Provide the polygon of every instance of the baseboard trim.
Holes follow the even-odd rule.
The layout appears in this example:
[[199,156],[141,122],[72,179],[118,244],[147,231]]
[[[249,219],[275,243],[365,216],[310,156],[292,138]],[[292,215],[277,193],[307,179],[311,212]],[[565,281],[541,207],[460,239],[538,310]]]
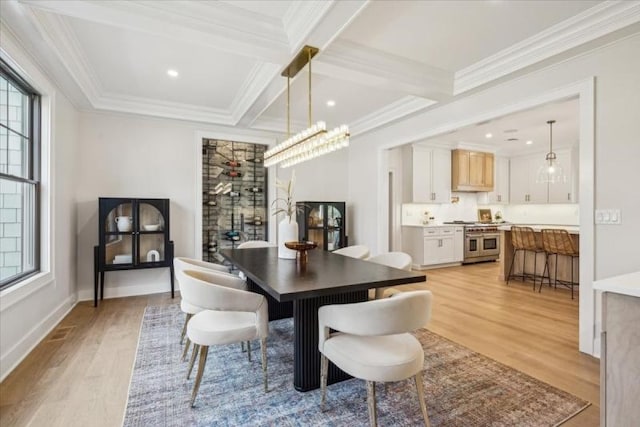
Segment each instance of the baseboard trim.
[[0,383],[4,380],[34,349],[66,316],[77,304],[74,294],[65,300],[46,317],[37,324],[19,341],[15,344],[4,354],[0,356]]
[[[104,298],[106,299],[127,297],[132,296],[145,295],[169,292],[170,290],[170,284],[164,281],[161,283],[145,284],[139,285],[123,286],[105,287],[104,291],[105,293]],[[90,289],[80,289],[78,293],[78,301],[93,301],[94,295],[93,284]],[[176,281],[176,291],[178,291],[178,285]]]

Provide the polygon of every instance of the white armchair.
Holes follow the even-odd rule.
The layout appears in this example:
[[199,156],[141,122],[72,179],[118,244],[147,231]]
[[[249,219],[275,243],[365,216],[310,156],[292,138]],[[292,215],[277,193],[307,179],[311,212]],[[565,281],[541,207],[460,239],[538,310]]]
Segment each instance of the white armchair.
[[[329,360],[350,375],[367,381],[369,416],[371,426],[377,426],[375,387],[375,382],[383,382],[398,381],[413,377],[416,385],[419,402],[425,424],[430,426],[423,392],[422,373],[424,361],[424,353],[420,342],[409,332],[422,327],[430,320],[432,295],[430,291],[414,291],[397,294],[391,298],[360,303],[329,305],[321,307],[318,312],[319,324],[319,350],[321,354],[321,404],[324,408],[326,394],[328,365]],[[337,332],[330,333],[331,328]]]
[[[208,272],[220,275],[220,279],[224,285],[237,289],[246,290],[246,282],[236,276],[229,273],[229,269],[221,265],[207,262],[199,260],[182,257],[174,257],[174,268],[177,282],[180,289],[182,298],[180,304],[181,309],[185,314],[185,321],[181,335],[181,343],[185,336],[187,325],[191,317],[204,309],[198,301],[188,302],[182,294],[182,286],[180,278],[181,272],[187,269],[197,271]],[[186,356],[190,345],[188,338],[183,353],[183,360]]]
[[[205,367],[209,346],[214,345],[221,345],[260,339],[265,393],[268,389],[266,339],[268,335],[268,304],[265,296],[228,286],[232,282],[223,280],[219,274],[208,272],[189,270],[182,270],[180,276],[182,297],[189,303],[194,304],[198,302],[204,310],[194,315],[189,321],[187,327],[187,337],[195,346],[188,369],[187,378],[189,378],[199,351],[199,362],[190,405],[194,405]],[[248,349],[250,361],[251,350],[249,345]]]
[[277,246],[267,241],[255,240],[249,240],[251,241],[246,241],[242,243],[237,246],[237,249],[260,248],[270,247],[274,247]]
[[370,253],[369,248],[364,245],[353,245],[349,246],[335,250],[333,253],[351,257],[359,259],[365,259],[369,257]]
[[[376,263],[404,270],[411,271],[412,260],[411,256],[403,252],[387,252],[369,258],[366,260]],[[383,297],[384,291],[387,288],[385,287],[375,289],[375,299],[379,299]]]

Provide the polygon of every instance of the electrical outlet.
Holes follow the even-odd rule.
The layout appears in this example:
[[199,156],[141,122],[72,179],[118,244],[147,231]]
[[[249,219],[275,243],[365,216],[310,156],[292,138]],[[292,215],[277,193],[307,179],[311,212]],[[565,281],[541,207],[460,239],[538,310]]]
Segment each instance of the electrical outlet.
[[621,214],[619,209],[596,209],[595,212],[595,223],[598,224],[617,224],[615,225],[621,224]]

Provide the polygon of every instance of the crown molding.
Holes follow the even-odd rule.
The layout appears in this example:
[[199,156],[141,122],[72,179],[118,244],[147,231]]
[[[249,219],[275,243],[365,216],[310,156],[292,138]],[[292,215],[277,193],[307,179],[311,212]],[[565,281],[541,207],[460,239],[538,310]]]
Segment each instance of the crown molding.
[[316,60],[315,72],[362,84],[435,100],[441,100],[451,98],[453,90],[453,73],[449,71],[404,58],[345,40],[335,40]]
[[311,1],[302,1],[292,2],[285,14],[283,18],[284,29],[289,41],[290,53],[296,53],[304,44],[309,35],[318,25],[323,19],[327,12],[334,6],[335,0],[315,0]]
[[563,52],[640,21],[640,2],[634,1],[606,1],[549,28],[455,73],[454,88],[454,95],[460,94]]
[[280,69],[280,65],[265,63],[257,63],[252,69],[239,90],[231,105],[230,112],[236,125],[252,106],[260,95],[276,77],[279,73]]
[[406,96],[378,110],[363,117],[349,125],[351,136],[360,135],[400,119],[406,116],[421,111],[437,102],[422,98],[411,96]]
[[229,126],[234,126],[235,122],[228,110],[211,108],[190,104],[163,101],[141,97],[127,96],[119,94],[111,94],[107,93],[103,94],[92,102],[94,109],[130,113],[147,116],[152,116],[182,120],[194,122],[199,122]]

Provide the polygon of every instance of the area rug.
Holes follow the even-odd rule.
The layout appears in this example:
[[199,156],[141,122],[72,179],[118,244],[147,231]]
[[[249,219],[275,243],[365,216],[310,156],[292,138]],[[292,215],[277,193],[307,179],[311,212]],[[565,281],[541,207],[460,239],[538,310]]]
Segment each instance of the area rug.
[[[244,426],[249,425],[292,426],[355,426],[368,424],[365,382],[357,378],[328,386],[326,410],[322,412],[319,406],[319,390],[303,393],[295,391],[292,384],[293,350],[293,329],[291,318],[271,322],[268,341],[269,393],[264,394],[258,342],[254,343],[252,363],[237,345],[211,347],[195,408],[189,407],[194,375],[186,381],[187,363],[181,361],[180,333],[184,318],[177,305],[147,307],[144,315],[124,421],[124,426]],[[425,351],[424,387],[431,426],[556,426],[587,407],[589,403],[424,329],[415,332]],[[378,420],[380,426],[415,426],[423,424],[413,382],[408,380],[377,388]]]

